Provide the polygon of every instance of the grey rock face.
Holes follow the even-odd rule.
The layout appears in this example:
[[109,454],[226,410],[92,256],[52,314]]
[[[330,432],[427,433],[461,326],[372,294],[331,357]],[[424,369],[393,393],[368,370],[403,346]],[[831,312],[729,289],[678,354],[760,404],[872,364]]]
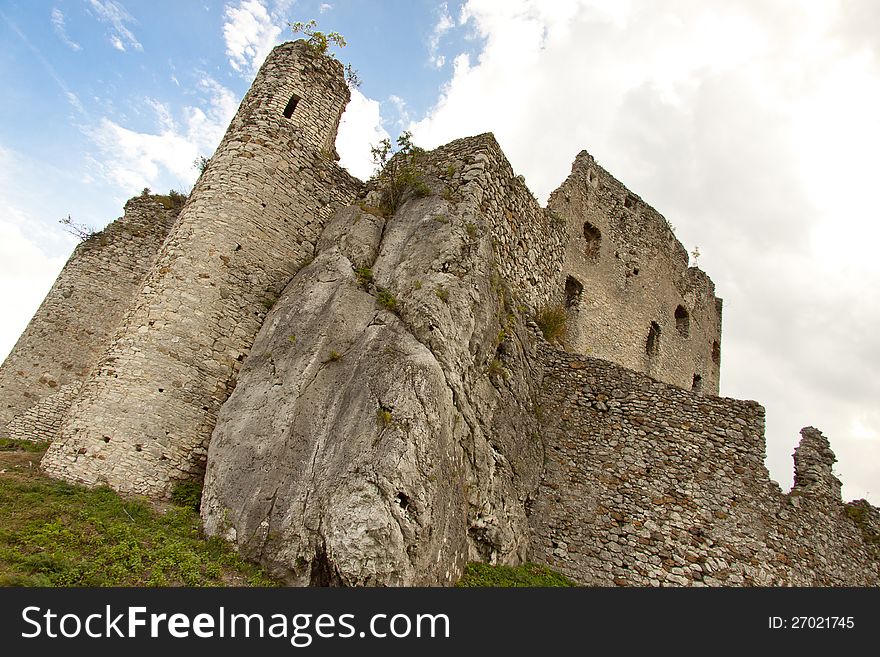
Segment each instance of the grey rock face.
[[326,226],[313,261],[296,275],[268,316],[241,371],[236,389],[222,408],[210,445],[202,511],[206,531],[233,540],[244,555],[256,559],[291,584],[388,585],[437,585],[455,582],[468,559],[515,563],[524,558],[529,536],[524,504],[537,486],[543,457],[534,404],[539,373],[527,335],[493,271],[492,240],[480,229],[485,219],[436,196],[411,199],[388,221],[351,206],[337,213]]

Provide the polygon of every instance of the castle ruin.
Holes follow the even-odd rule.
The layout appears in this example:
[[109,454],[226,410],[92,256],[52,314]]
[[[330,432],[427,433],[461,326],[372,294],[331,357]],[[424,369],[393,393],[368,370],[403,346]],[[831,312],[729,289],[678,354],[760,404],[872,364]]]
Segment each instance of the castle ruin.
[[[349,96],[341,64],[300,42],[278,45],[263,65],[216,152],[181,210],[147,195],[128,201],[124,216],[78,247],[0,371],[0,435],[52,442],[41,464],[48,474],[68,481],[163,499],[180,482],[204,479],[202,517],[206,533],[222,536],[291,585],[447,585],[456,582],[468,560],[512,564],[530,560],[548,564],[585,585],[877,585],[880,580],[880,512],[865,502],[842,503],[829,443],[816,429],[806,428],[795,456],[795,488],[784,495],[764,467],[763,409],[756,403],[717,397],[721,359],[721,304],[707,275],[693,266],[664,218],[582,152],[544,209],[515,173],[491,133],[460,139],[407,161],[419,183],[407,187],[395,208],[382,203],[389,176],[363,183],[336,165],[335,132]],[[536,320],[552,310],[566,329],[549,343]]]

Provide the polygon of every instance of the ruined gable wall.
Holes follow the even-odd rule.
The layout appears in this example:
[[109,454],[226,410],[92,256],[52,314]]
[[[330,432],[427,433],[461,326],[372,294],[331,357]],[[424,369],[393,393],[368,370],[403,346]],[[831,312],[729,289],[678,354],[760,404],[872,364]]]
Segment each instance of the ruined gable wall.
[[33,440],[52,440],[56,436],[62,417],[76,392],[108,345],[111,337],[122,318],[124,311],[153,261],[177,216],[178,210],[166,208],[155,196],[140,196],[127,201],[124,215],[76,247],[46,297],[0,369],[0,437]]
[[[694,387],[696,375],[704,393],[718,394],[720,369],[721,300],[716,298],[712,281],[700,269],[688,266],[688,255],[663,217],[597,164],[584,150],[577,156],[570,176],[550,197],[547,207],[565,220],[568,233],[564,278],[570,276],[583,285],[583,292],[567,299],[560,295],[560,301],[567,302],[569,316],[566,345],[569,350],[605,359],[687,389]],[[652,321],[660,328],[660,336],[655,341],[655,353],[648,354],[647,341]],[[679,305],[687,312],[687,319],[677,322],[675,314]]]
[[157,496],[167,495],[175,481],[199,476],[204,470],[207,444],[219,409],[235,385],[235,378],[266,313],[297,270],[311,257],[322,226],[335,209],[351,201],[363,186],[333,162],[336,127],[349,96],[340,62],[314,53],[303,41],[277,46],[263,65],[216,152],[189,199],[107,352],[75,402],[60,436],[41,463],[50,475],[90,485],[106,483],[117,490]]
[[827,441],[816,429],[805,429],[796,457],[796,487],[786,496],[770,479],[764,464],[764,410],[755,402],[696,395],[604,361],[570,355],[545,345],[542,408],[546,446],[546,470],[537,498],[530,511],[532,531],[531,559],[548,565],[587,585],[801,585],[877,585],[880,581],[880,513],[867,503],[842,505],[839,483],[831,471],[834,458]]

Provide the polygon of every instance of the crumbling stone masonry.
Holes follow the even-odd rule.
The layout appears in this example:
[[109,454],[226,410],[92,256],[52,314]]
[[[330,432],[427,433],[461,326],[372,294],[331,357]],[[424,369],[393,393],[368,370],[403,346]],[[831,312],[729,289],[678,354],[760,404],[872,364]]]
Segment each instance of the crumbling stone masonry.
[[321,227],[336,207],[351,200],[363,185],[335,164],[335,131],[349,95],[340,62],[313,52],[303,41],[278,46],[263,65],[216,152],[201,177],[103,357],[83,387],[60,434],[41,463],[50,475],[89,485],[107,483],[119,491],[165,496],[176,481],[199,476],[204,469],[207,445],[218,410],[235,385],[235,377],[266,314],[295,272],[311,258]]
[[880,514],[864,501],[843,505],[840,496],[840,483],[831,472],[835,458],[825,437],[815,428],[805,428],[795,455],[795,487],[785,496],[764,467],[764,409],[755,402],[698,395],[603,361],[562,352],[545,344],[542,351],[545,365],[542,400],[546,448],[544,479],[530,513],[532,528],[532,557],[587,585],[828,586],[880,585]]
[[548,210],[565,220],[568,235],[564,276],[557,295],[567,308],[569,317],[566,344],[569,350],[615,362],[629,369],[646,373],[657,379],[697,392],[718,394],[720,370],[721,300],[714,295],[714,284],[702,270],[688,266],[688,252],[676,238],[667,220],[602,168],[586,151],[579,153],[565,182],[549,197]]
[[147,196],[134,197],[125,205],[125,215],[77,246],[43,302],[0,369],[0,436],[32,440],[51,440],[56,437],[63,417],[75,395],[106,348],[132,297],[153,264],[156,254],[177,217],[179,209],[162,204],[163,197]]

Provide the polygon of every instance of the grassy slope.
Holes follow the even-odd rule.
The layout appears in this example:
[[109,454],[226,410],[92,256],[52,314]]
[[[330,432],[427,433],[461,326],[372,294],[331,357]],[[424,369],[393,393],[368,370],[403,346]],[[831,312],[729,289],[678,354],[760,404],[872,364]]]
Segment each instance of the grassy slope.
[[256,566],[246,563],[224,542],[218,539],[205,539],[199,532],[199,517],[194,509],[171,504],[164,512],[156,511],[145,500],[121,497],[107,488],[89,489],[52,480],[39,471],[38,463],[46,446],[0,440],[0,585],[51,586],[175,586],[275,585]]

